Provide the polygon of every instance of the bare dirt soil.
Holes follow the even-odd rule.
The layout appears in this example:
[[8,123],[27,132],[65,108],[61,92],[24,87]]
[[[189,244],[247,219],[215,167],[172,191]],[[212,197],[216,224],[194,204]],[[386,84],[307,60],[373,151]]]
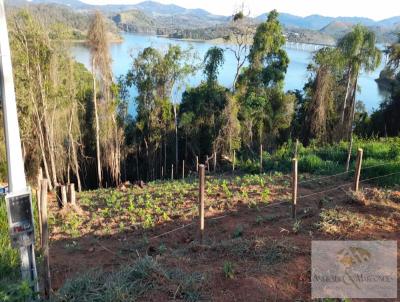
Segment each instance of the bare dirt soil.
[[[268,203],[249,204],[238,199],[228,207],[220,210],[210,206],[206,207],[206,224],[203,242],[199,239],[198,220],[178,218],[159,224],[147,229],[136,228],[103,235],[101,231],[106,225],[99,224],[88,231],[84,225],[77,229],[80,234],[70,239],[58,225],[63,223],[55,202],[51,202],[51,213],[56,221],[51,234],[50,259],[53,290],[57,290],[68,279],[95,268],[100,268],[106,271],[114,271],[148,254],[167,267],[178,267],[186,272],[201,272],[205,278],[201,290],[203,300],[214,301],[311,301],[311,240],[398,240],[400,235],[400,192],[395,190],[380,190],[366,184],[361,193],[356,195],[349,193],[349,187],[344,185],[339,189],[298,199],[297,222],[291,218],[291,205],[288,199],[290,190],[287,180],[270,187]],[[183,299],[174,295],[179,289],[155,289],[142,296],[142,301],[170,301]],[[329,187],[342,185],[346,182],[332,181],[327,184],[304,184],[299,187],[299,196],[309,195]],[[61,211],[77,211],[78,215],[89,215],[82,205],[82,209],[65,209]],[[191,223],[191,225],[161,236],[160,235]],[[211,198],[218,199],[218,194]]]

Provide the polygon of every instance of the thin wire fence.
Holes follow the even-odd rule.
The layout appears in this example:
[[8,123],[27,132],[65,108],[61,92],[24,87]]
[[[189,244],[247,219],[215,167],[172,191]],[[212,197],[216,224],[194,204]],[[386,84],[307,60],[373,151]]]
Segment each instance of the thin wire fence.
[[[350,182],[347,182],[347,183],[337,186],[331,187],[327,189],[320,191],[304,195],[299,196],[298,199],[303,199],[309,197],[316,196],[314,195],[319,195],[324,193],[333,191],[347,186],[350,186],[354,183]],[[400,172],[393,172],[395,173],[391,173],[384,175],[373,177],[358,181],[361,183],[362,183],[373,180],[388,177],[388,176],[399,175],[400,173]]]
[[[335,177],[348,174],[355,172],[355,169],[351,169],[353,170],[346,171],[331,175],[319,177],[317,178],[309,179],[302,181],[298,182],[299,185],[311,182],[319,181],[332,178]],[[362,166],[361,171],[364,171],[370,169],[388,165],[392,165],[392,163],[380,163],[382,164],[372,165],[374,166],[363,167]]]
[[360,184],[361,183],[373,180],[382,178],[395,175],[399,175],[400,173],[400,172],[396,172],[392,173],[380,176],[373,177],[362,180],[360,180]]
[[[344,188],[349,187],[355,184],[352,182],[347,182],[336,186],[330,187],[320,191],[314,192],[304,195],[297,197],[298,200],[320,195],[326,195],[331,198],[336,197],[325,193],[333,192],[337,190],[342,190],[348,195]],[[332,175],[324,176],[298,182],[298,185],[313,182],[324,180],[344,175],[358,171],[354,169],[348,171],[337,173]],[[167,235],[181,230],[194,225],[199,221],[194,220],[187,224],[178,227],[150,238],[148,239],[151,240],[156,239]],[[400,175],[400,172],[396,172],[383,175],[367,178],[357,182],[362,183],[395,175]],[[365,167],[359,167],[359,171],[362,171],[392,164],[393,163],[383,163]],[[285,201],[277,202],[266,205],[264,208],[272,207],[277,206],[283,204],[291,204],[286,199]],[[215,217],[210,217],[204,219],[208,220],[219,220],[233,215],[230,213],[219,216]]]
[[[149,238],[149,240],[153,240],[164,236],[178,231],[198,223],[198,221],[192,221],[192,222],[173,229],[171,230],[160,234]],[[208,220],[213,220],[213,221],[222,219],[228,217],[232,216],[232,214],[225,214],[220,216],[214,217],[210,217],[204,219]],[[288,203],[288,201],[282,201],[280,202],[272,203],[268,205],[265,206],[265,208],[280,205],[286,203]]]
[[319,195],[336,190],[347,186],[349,186],[353,183],[345,183],[345,184],[337,186],[321,191],[312,193],[305,195],[300,196],[296,199],[302,199],[310,197],[317,195]]

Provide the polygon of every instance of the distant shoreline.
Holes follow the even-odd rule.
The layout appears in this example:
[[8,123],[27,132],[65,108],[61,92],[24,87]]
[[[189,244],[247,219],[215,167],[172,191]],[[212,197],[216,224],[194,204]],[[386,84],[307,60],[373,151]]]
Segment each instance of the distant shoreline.
[[[234,41],[231,39],[227,40],[221,37],[220,38],[208,39],[199,39],[185,38],[181,38],[171,37],[167,35],[161,35],[145,33],[120,31],[123,34],[129,34],[145,36],[152,36],[169,39],[170,40],[193,43],[206,43],[214,45],[234,45]],[[292,43],[297,43],[311,45],[326,45],[321,43],[316,43],[304,41],[288,41]],[[253,43],[252,39],[248,37],[247,45],[252,45]],[[328,46],[335,46],[334,44],[330,45],[326,44]]]
[[[120,35],[112,34],[111,33],[111,38],[109,39],[109,43],[114,44],[120,44],[124,42],[124,37],[120,34],[125,32],[120,31],[122,32],[117,33]],[[84,39],[70,39],[66,40],[66,41],[77,44],[83,44],[87,43],[87,39],[86,38]]]

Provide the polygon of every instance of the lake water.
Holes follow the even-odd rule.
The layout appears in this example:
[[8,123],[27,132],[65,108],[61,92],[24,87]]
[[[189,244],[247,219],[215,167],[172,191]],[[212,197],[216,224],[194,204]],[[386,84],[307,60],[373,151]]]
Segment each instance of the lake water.
[[[204,42],[190,42],[170,39],[161,37],[132,34],[123,34],[124,42],[110,45],[110,50],[113,61],[112,68],[115,77],[126,74],[130,67],[135,56],[143,49],[150,46],[162,50],[167,50],[169,44],[177,44],[184,48],[192,47],[200,61],[204,56],[207,50],[214,45]],[[286,49],[290,62],[285,79],[285,90],[302,89],[308,77],[307,66],[311,61],[313,53],[306,51],[290,49]],[[381,65],[374,73],[361,75],[358,82],[361,89],[358,93],[357,99],[363,101],[369,113],[374,109],[377,109],[384,96],[380,93],[375,80],[384,66],[384,61]],[[220,70],[218,79],[221,85],[231,88],[235,72],[235,58],[228,49],[225,53],[225,61],[223,66]],[[77,44],[72,47],[72,53],[78,61],[84,64],[90,69],[90,55],[88,50],[83,44]],[[194,75],[188,78],[187,85],[192,87],[197,85],[205,78],[201,70]],[[135,108],[132,101],[129,105],[129,112],[135,116]],[[180,101],[180,93],[176,93],[172,96],[174,101]],[[133,87],[130,92],[132,98],[136,95],[136,91]]]

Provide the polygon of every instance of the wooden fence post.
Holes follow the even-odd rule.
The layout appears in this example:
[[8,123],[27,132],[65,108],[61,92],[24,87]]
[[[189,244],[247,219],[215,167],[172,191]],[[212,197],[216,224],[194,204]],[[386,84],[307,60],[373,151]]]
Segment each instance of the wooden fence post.
[[73,205],[77,204],[76,203],[76,196],[74,183],[70,183],[67,188],[68,194],[68,202],[72,204]]
[[213,168],[214,174],[216,172],[217,160],[217,152],[214,152]]
[[233,150],[233,160],[232,169],[234,172],[235,168],[236,156],[236,152],[237,151]]
[[43,266],[44,264],[43,273],[44,296],[47,301],[50,297],[51,287],[50,268],[49,261],[49,241],[48,243],[49,237],[48,227],[47,210],[47,180],[43,179],[40,184],[41,190],[40,188],[41,196],[40,194],[41,214],[40,212],[42,227],[42,232],[41,239],[43,255]]
[[65,204],[62,202],[64,202],[63,198],[62,189],[62,185],[59,184],[55,187],[56,195],[57,202],[59,209],[63,208]]
[[67,190],[65,185],[62,185],[61,188],[61,201],[63,205],[63,208],[67,203]]
[[185,160],[183,160],[182,163],[182,179],[186,178],[185,177]]
[[163,165],[162,167],[161,165],[161,179],[165,178],[164,177]]
[[198,172],[199,166],[199,159],[197,155],[196,156],[196,172]]
[[205,185],[205,166],[203,165],[199,165],[199,215],[200,220],[199,224],[200,228],[200,238],[201,242],[203,242],[204,230],[204,205]]
[[260,174],[264,173],[263,172],[263,146],[261,143],[260,148]]
[[292,218],[295,219],[296,219],[296,214],[297,196],[297,191],[298,169],[298,165],[297,158],[293,158],[292,161]]
[[359,183],[361,172],[362,163],[363,155],[363,149],[359,148],[357,154],[357,158],[355,172],[354,184],[353,188],[355,192],[358,192],[359,188]]
[[174,166],[172,163],[171,172],[171,180],[175,179],[174,178]]

